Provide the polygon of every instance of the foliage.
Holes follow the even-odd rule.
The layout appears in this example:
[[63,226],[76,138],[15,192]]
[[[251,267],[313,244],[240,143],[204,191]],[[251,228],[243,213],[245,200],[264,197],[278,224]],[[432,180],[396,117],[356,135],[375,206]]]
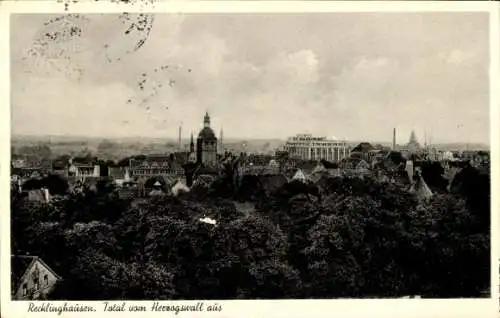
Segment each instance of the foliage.
[[52,156],[52,151],[49,144],[44,143],[38,143],[33,145],[27,146],[23,146],[16,150],[17,151],[13,154],[21,154],[29,157],[32,158],[40,160],[43,159],[48,159]]
[[449,182],[443,177],[445,171],[439,162],[424,162],[421,167],[422,171],[422,176],[426,181],[427,185],[434,191],[445,191],[445,190]]
[[[369,179],[326,177],[318,184],[293,181],[271,189],[264,186],[263,179],[245,177],[239,187],[228,185],[229,179],[222,178],[179,196],[121,199],[116,188],[106,180],[97,183],[95,192],[88,190],[67,194],[60,200],[47,203],[30,202],[16,194],[12,196],[12,250],[16,253],[38,255],[63,278],[49,297],[53,299],[93,300],[104,299],[243,299],[363,297],[396,297],[414,294],[430,297],[477,297],[489,284],[489,213],[489,180],[473,170],[466,170],[456,180],[452,193],[439,192],[428,201],[419,202],[413,194],[395,184]],[[238,201],[256,208],[241,211]],[[216,225],[202,222],[202,217],[216,220]]]

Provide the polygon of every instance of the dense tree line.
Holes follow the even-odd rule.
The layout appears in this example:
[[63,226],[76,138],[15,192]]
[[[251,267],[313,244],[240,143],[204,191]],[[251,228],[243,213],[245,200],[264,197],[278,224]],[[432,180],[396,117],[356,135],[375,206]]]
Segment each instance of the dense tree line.
[[[490,271],[489,232],[489,179],[474,171],[465,169],[453,186],[453,192],[439,191],[428,201],[420,201],[412,194],[394,184],[368,179],[329,177],[322,181],[320,186],[311,183],[289,182],[270,191],[256,178],[241,180],[241,187],[235,187],[228,178],[215,181],[207,188],[202,187],[175,197],[121,199],[113,185],[105,181],[100,182],[95,191],[87,189],[80,193],[69,193],[65,199],[47,204],[29,202],[17,196],[12,196],[12,250],[19,254],[28,253],[39,256],[63,278],[49,298],[54,299],[217,299],[371,297],[394,297],[417,294],[426,297],[474,297],[489,286]],[[255,208],[251,212],[238,210],[238,202],[246,202]],[[217,220],[217,225],[201,222],[201,217]]]

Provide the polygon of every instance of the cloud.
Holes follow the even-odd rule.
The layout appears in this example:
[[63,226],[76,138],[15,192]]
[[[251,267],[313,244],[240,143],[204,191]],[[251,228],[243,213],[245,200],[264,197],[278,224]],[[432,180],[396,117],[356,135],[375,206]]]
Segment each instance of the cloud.
[[[29,95],[21,94],[13,96],[15,110],[13,114],[13,122],[25,122],[31,124],[24,126],[24,133],[37,134],[42,130],[47,134],[65,134],[103,136],[111,135],[122,136],[126,133],[140,134],[141,132],[127,126],[126,122],[132,122],[147,129],[147,112],[140,113],[133,107],[123,104],[121,96],[133,93],[128,87],[122,84],[114,83],[97,87],[86,87],[67,80],[67,78],[54,76],[49,79],[31,78],[26,84],[30,91]],[[146,130],[142,133],[152,133]]]
[[[432,130],[436,140],[488,140],[488,50],[487,15],[473,14],[351,14],[205,15],[157,15],[151,33],[141,49],[132,54],[125,54],[138,40],[124,35],[125,26],[116,15],[92,15],[84,35],[77,42],[80,53],[73,53],[69,61],[57,60],[60,65],[80,67],[84,72],[79,80],[46,66],[44,72],[16,59],[13,63],[13,97],[14,131],[48,133],[52,131],[99,135],[135,135],[176,136],[178,123],[182,121],[186,131],[199,130],[205,110],[210,112],[215,130],[223,126],[226,137],[246,138],[283,137],[306,131],[317,134],[371,140],[390,140],[393,127],[399,127],[404,142],[411,130]],[[12,41],[15,57],[30,47],[30,42],[21,36],[23,30],[28,38],[43,19],[27,17],[14,19],[16,34],[21,37]],[[458,121],[468,127],[468,133],[454,129]],[[121,57],[120,61],[107,62],[105,53]],[[144,89],[139,88],[143,74],[148,74]],[[21,72],[23,66],[33,71],[29,75]],[[160,66],[169,66],[164,70],[155,72]],[[41,112],[40,100],[47,110]],[[25,118],[41,122],[33,124]],[[102,114],[92,118],[89,113]]]

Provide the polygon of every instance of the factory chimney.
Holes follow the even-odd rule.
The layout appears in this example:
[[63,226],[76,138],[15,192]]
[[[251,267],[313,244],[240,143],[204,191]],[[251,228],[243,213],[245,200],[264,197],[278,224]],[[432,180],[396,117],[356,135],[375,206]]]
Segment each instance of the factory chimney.
[[393,143],[392,147],[394,151],[396,148],[396,128],[393,128]]
[[178,147],[179,151],[182,151],[182,139],[181,141],[182,135],[182,122],[179,126],[178,137]]

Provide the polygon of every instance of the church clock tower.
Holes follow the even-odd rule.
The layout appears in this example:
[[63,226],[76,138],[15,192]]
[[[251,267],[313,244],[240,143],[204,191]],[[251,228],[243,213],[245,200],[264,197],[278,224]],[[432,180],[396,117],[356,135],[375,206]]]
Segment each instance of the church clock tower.
[[210,126],[210,117],[208,111],[204,117],[204,127],[200,132],[197,139],[196,151],[197,155],[197,162],[208,166],[215,165],[217,161],[217,139],[214,132]]

